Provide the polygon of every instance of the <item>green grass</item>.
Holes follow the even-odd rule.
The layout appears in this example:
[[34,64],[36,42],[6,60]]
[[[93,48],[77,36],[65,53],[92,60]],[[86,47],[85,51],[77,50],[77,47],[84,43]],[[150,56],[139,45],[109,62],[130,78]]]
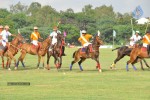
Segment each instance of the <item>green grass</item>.
[[[42,69],[36,69],[37,60],[37,56],[32,56],[28,54],[25,59],[25,63],[26,67],[25,69],[20,65],[18,71],[14,70],[12,64],[12,72],[5,69],[0,69],[0,100],[111,100],[150,100],[150,75],[149,77],[150,71],[148,68],[144,67],[145,69],[143,72],[140,68],[140,64],[139,63],[135,65],[138,70],[134,71],[130,64],[129,68],[130,72],[126,72],[125,68],[126,62],[130,57],[126,57],[119,61],[116,66],[117,70],[109,70],[110,65],[116,57],[116,51],[112,52],[111,49],[100,49],[100,60],[103,73],[99,73],[95,66],[96,66],[96,62],[90,59],[89,59],[82,63],[84,71],[82,72],[80,71],[77,63],[73,65],[73,70],[69,72],[69,67],[70,63],[73,59],[72,54],[77,48],[70,49],[66,48],[66,52],[67,56],[63,58],[63,63],[62,67],[58,72],[56,69],[53,62],[53,57],[50,62],[51,66],[51,70],[46,70]],[[30,86],[7,86],[7,82],[30,82]],[[18,58],[19,54],[14,57]],[[45,61],[46,63],[46,56]]]

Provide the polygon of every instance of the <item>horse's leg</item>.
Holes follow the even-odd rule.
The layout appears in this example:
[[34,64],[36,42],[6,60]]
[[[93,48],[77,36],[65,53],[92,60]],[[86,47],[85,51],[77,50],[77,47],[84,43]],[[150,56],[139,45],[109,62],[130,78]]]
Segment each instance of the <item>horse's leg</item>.
[[19,60],[20,61],[25,57],[26,53],[23,49],[21,52],[20,58],[19,56],[18,60],[16,64],[16,66],[17,68],[19,64]]
[[[57,55],[55,55],[54,58],[54,60],[55,58],[54,63],[57,69],[59,68],[59,63],[60,61]],[[58,62],[58,63],[57,64],[57,62]]]
[[59,70],[61,68],[62,62],[62,56],[60,56],[59,59]]
[[62,62],[62,56],[58,57],[58,64],[57,65],[59,69],[60,69]]
[[138,69],[133,65],[136,63],[140,61],[141,65],[141,69],[144,70],[142,62],[142,59],[140,58],[136,58],[136,59],[132,64],[133,69],[136,70]]
[[21,62],[23,67],[25,67],[24,63],[23,62],[24,59],[26,55],[26,52],[25,52],[21,54],[20,59]]
[[120,54],[114,61],[113,64],[111,64],[110,68],[113,69],[111,68],[115,68],[116,63],[126,55],[124,55]]
[[97,63],[97,67],[100,73],[101,71],[102,73],[101,67],[99,61],[99,57],[98,57],[94,59]]
[[7,56],[6,68],[8,67],[8,63],[9,59]]
[[8,70],[12,70],[10,69],[11,61],[12,59],[9,57],[8,66]]
[[74,57],[74,60],[72,61],[70,66],[70,70],[72,70],[72,68],[73,64],[79,61],[80,57],[76,54]]
[[144,70],[142,60],[140,61],[141,67],[141,69]]
[[43,55],[42,57],[41,55],[42,59],[43,65],[42,63],[43,67],[44,69],[45,67],[43,66],[45,66],[44,62],[45,60]]
[[16,60],[12,54],[11,52],[7,54],[10,54],[8,55],[9,57],[9,68],[11,64],[11,62],[12,58],[14,60],[15,70],[16,68]]
[[86,58],[81,58],[79,62],[78,63],[79,66],[81,71],[83,71],[83,69],[81,65],[82,62],[86,60]]
[[137,58],[138,59],[136,54],[133,55],[130,55],[130,59],[131,60],[127,61],[126,68],[126,70],[129,71],[128,66],[130,63],[131,63],[134,69],[135,68],[137,67],[133,66],[134,63],[137,62]]
[[38,55],[38,62],[37,67],[39,70],[39,68],[41,57],[42,56]]
[[47,54],[47,69],[50,70],[49,62],[51,55],[49,51]]
[[147,67],[150,68],[150,67],[147,63],[145,59],[143,59],[144,62]]
[[2,60],[2,67],[4,70],[4,56],[1,56]]

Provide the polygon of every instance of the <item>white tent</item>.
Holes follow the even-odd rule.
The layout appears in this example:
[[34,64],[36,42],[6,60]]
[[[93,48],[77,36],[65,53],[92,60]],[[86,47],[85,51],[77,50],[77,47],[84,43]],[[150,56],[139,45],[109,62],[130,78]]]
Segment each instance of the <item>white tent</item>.
[[136,19],[137,24],[145,24],[150,22],[150,20],[145,18],[141,18],[137,20]]

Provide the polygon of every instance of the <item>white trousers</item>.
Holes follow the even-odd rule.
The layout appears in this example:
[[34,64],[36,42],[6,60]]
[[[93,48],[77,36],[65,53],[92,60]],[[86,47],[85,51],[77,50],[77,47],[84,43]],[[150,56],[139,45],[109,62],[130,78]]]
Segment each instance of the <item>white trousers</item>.
[[144,43],[143,43],[143,47],[146,47],[146,49],[148,44]]
[[85,47],[87,46],[92,43],[86,43],[82,46]]
[[6,46],[6,42],[9,42],[6,40],[2,40],[2,45],[5,47]]
[[31,43],[37,46],[38,46],[38,41],[37,40],[33,40]]

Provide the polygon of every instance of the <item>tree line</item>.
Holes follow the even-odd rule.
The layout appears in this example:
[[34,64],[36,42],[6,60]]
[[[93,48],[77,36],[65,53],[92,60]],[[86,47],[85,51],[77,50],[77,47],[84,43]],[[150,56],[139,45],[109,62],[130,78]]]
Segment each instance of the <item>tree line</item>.
[[94,9],[92,5],[86,5],[83,7],[81,12],[79,12],[75,13],[73,9],[69,8],[65,11],[57,11],[49,5],[41,6],[41,4],[37,2],[33,2],[29,5],[25,5],[20,2],[16,3],[18,4],[12,5],[10,6],[10,10],[4,9],[0,9],[0,24],[3,25],[9,25],[10,27],[10,32],[13,33],[17,34],[17,32],[18,28],[24,37],[29,38],[34,26],[38,26],[39,27],[39,31],[42,37],[45,38],[49,35],[52,30],[53,26],[56,26],[59,21],[61,21],[61,24],[59,25],[59,29],[63,34],[64,30],[67,34],[66,38],[66,42],[70,43],[74,42],[75,44],[79,44],[77,40],[79,38],[80,34],[80,30],[84,29],[88,31],[86,32],[89,33],[93,35],[97,33],[98,30],[100,30],[102,38],[106,45],[107,44],[112,44],[113,40],[113,30],[115,30],[117,34],[116,33],[115,44],[119,45],[123,43],[124,44],[126,44],[132,35],[131,19],[133,19],[133,22],[134,30],[139,30],[142,36],[144,33],[146,25],[137,25],[135,21],[136,20],[132,18],[132,13],[125,13],[123,14],[118,12],[114,12],[113,6],[109,6],[103,5],[95,8]]

